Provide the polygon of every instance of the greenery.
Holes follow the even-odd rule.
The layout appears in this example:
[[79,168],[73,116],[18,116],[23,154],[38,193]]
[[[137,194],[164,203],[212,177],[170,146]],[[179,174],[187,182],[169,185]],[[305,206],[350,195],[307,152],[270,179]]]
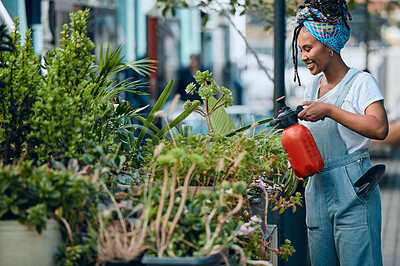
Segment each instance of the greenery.
[[[241,181],[247,190],[240,210],[234,218],[239,222],[236,229],[229,229],[236,232],[234,237],[225,239],[238,239],[237,232],[241,225],[250,222],[254,217],[249,210],[249,197],[263,197],[269,203],[272,210],[278,210],[281,214],[290,207],[295,211],[297,205],[302,205],[301,195],[297,193],[293,195],[297,185],[297,180],[293,174],[288,168],[288,160],[280,142],[280,135],[262,132],[252,136],[241,133],[228,137],[216,134],[210,134],[186,136],[181,135],[172,140],[163,140],[154,150],[153,156],[149,162],[141,171],[151,180],[158,182],[156,187],[176,187],[181,189],[173,189],[184,194],[185,187],[190,185],[197,187],[210,186],[212,193],[218,195],[221,184],[233,184]],[[248,235],[240,237],[240,245],[235,245],[231,242],[224,245],[244,252],[239,252],[242,256],[247,256],[249,260],[268,259],[270,247],[260,227]],[[166,256],[175,256],[183,250],[191,250],[192,245],[188,243],[175,244],[173,251],[166,252]],[[285,258],[295,251],[288,241],[281,247],[273,251]],[[202,197],[208,193],[200,191],[200,195],[193,197],[187,204],[184,210],[189,210],[194,201],[202,202]],[[181,235],[188,236],[193,230],[197,236],[195,220],[191,220],[192,229],[186,227],[182,230],[188,230]],[[237,202],[231,200],[226,206],[237,206]],[[182,202],[183,195],[179,194],[176,202]],[[207,197],[205,201],[212,201],[215,207],[219,205]],[[253,248],[262,246],[263,250],[257,251]],[[156,203],[154,209],[162,209]],[[177,226],[177,230],[181,231],[181,226]],[[155,250],[160,250],[160,246],[156,246]],[[186,219],[186,213],[181,219]],[[265,222],[267,217],[261,217]],[[170,207],[174,210],[178,207]]]
[[[35,228],[38,232],[42,232],[46,227],[47,219],[54,218],[62,225],[61,229],[67,241],[61,246],[66,249],[62,257],[66,258],[68,253],[74,253],[79,256],[80,262],[89,261],[95,252],[90,245],[87,247],[85,242],[90,240],[93,236],[88,229],[88,225],[96,219],[92,210],[96,203],[98,191],[98,185],[94,176],[89,175],[83,171],[78,171],[77,160],[71,160],[68,169],[64,167],[61,169],[47,165],[40,167],[34,167],[31,161],[27,161],[21,162],[17,165],[0,165],[0,219],[3,220],[15,219],[31,228]],[[69,248],[65,247],[69,242]]]
[[[31,44],[31,30],[26,30],[25,43],[22,44],[20,35],[18,32],[19,23],[17,19],[15,29],[10,34],[8,45],[9,49],[2,52],[0,75],[2,81],[0,93],[0,101],[1,105],[0,112],[0,159],[6,164],[12,163],[20,158],[27,147],[32,145],[27,135],[33,130],[31,120],[34,113],[32,107],[37,97],[40,77],[38,68],[39,64],[39,57],[34,54]],[[6,28],[2,27],[1,31],[3,36]]]
[[49,166],[37,167],[33,167],[31,161],[25,161],[15,166],[9,165],[0,165],[0,174],[1,178],[0,189],[0,219],[16,219],[23,223],[35,228],[40,233],[45,226],[48,218],[52,218],[57,213],[61,214],[71,212],[77,213],[85,206],[90,205],[91,199],[87,195],[93,195],[96,191],[96,184],[92,182],[91,177],[77,174],[72,168],[66,171],[59,169],[50,168]]
[[[174,81],[169,82],[151,109],[147,105],[137,109],[119,98],[121,92],[128,91],[139,94],[135,89],[147,83],[132,79],[117,81],[114,74],[129,68],[145,76],[154,70],[153,61],[147,59],[124,64],[120,46],[101,53],[98,66],[92,53],[94,45],[86,35],[86,21],[89,10],[71,13],[71,23],[63,28],[61,46],[50,51],[45,58],[45,65],[40,65],[38,57],[33,54],[29,30],[23,44],[17,28],[10,36],[10,48],[3,53],[5,67],[0,69],[0,78],[4,80],[1,103],[4,107],[1,112],[0,143],[1,154],[0,185],[0,219],[15,219],[41,232],[49,218],[56,218],[62,226],[64,242],[59,248],[57,263],[61,265],[85,265],[112,259],[129,259],[147,252],[156,256],[202,256],[216,254],[228,249],[236,250],[242,262],[268,258],[269,245],[265,240],[264,233],[257,229],[250,235],[237,235],[243,225],[255,219],[250,212],[249,197],[263,197],[282,212],[301,203],[301,196],[293,195],[297,181],[287,164],[287,157],[280,143],[280,136],[274,132],[264,131],[248,135],[251,129],[269,119],[237,129],[223,108],[233,103],[230,90],[216,85],[210,72],[198,72],[196,76],[197,88],[193,84],[188,86],[187,93],[199,93],[205,106],[200,108],[200,102],[187,103],[182,114],[161,129],[154,125],[154,120],[162,115],[160,111],[168,98]],[[210,134],[177,136],[172,132],[194,111],[202,113],[208,122]],[[274,251],[284,257],[290,255],[293,249],[289,243]],[[212,191],[193,192],[188,188],[192,186],[213,185]],[[265,249],[259,252],[254,249],[261,246]]]
[[[213,134],[199,135],[201,134],[187,137],[180,136],[172,141],[163,140],[157,148],[157,154],[163,155],[172,151],[179,152],[183,150],[200,156],[204,162],[204,168],[198,169],[194,172],[195,178],[191,179],[191,184],[204,186],[218,184],[224,181],[243,181],[249,184],[256,180],[260,174],[273,178],[279,176],[285,176],[288,170],[284,162],[287,158],[285,153],[282,148],[274,150],[273,144],[277,145],[280,140],[280,135],[271,135],[262,140],[242,134],[239,134],[229,137]],[[162,165],[157,164],[158,157],[155,156],[143,170],[144,173],[151,173],[150,177],[155,178],[162,175],[164,170]],[[176,176],[184,176],[189,168],[189,164],[183,160],[177,171]],[[260,141],[265,141],[262,146]],[[263,150],[270,146],[269,150]],[[284,180],[284,177],[278,180]]]
[[35,114],[32,118],[32,133],[28,136],[34,139],[37,144],[34,149],[39,159],[48,159],[50,156],[56,159],[64,156],[73,157],[77,151],[81,151],[87,140],[92,138],[91,131],[84,130],[92,125],[97,113],[96,106],[91,91],[94,87],[88,74],[95,58],[90,52],[95,48],[93,43],[86,35],[86,19],[89,13],[89,9],[84,11],[71,14],[71,18],[70,27],[64,24],[62,32],[61,46],[50,51],[45,58],[44,70],[48,73],[42,76],[37,96],[38,100],[33,104],[33,110]]

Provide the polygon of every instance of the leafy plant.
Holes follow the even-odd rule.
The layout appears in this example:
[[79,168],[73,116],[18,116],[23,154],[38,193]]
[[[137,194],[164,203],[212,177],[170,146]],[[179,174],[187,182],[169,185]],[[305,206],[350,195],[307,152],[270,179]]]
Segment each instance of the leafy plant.
[[[217,184],[223,181],[245,181],[248,185],[264,176],[268,178],[270,183],[277,184],[282,184],[285,186],[284,191],[289,191],[293,193],[293,186],[297,185],[294,175],[287,169],[287,158],[282,146],[275,147],[272,145],[280,143],[279,135],[257,135],[257,137],[252,137],[242,134],[237,134],[231,137],[222,136],[213,134],[201,135],[200,134],[187,137],[180,136],[172,141],[164,141],[158,146],[157,153],[163,154],[175,149],[183,149],[194,154],[201,156],[205,162],[205,168],[195,170],[195,178],[191,179],[191,184],[200,186]],[[163,168],[157,164],[155,156],[143,170],[144,173],[150,172],[153,177],[162,176]],[[183,176],[189,167],[187,163],[183,161],[181,166],[177,170],[177,176]]]
[[32,147],[39,160],[45,160],[51,157],[57,159],[64,157],[73,157],[77,152],[81,151],[87,140],[92,138],[92,132],[86,129],[90,128],[98,114],[94,98],[91,92],[94,86],[89,74],[95,58],[91,53],[95,46],[91,40],[86,36],[86,20],[89,13],[89,9],[70,14],[70,28],[65,23],[61,34],[62,38],[60,47],[53,49],[46,54],[44,69],[47,73],[41,76],[37,98],[32,108],[36,115],[31,119],[32,131],[28,136],[35,141],[36,147]]
[[[112,202],[112,207],[108,206],[101,211],[99,217],[99,235],[98,240],[99,258],[101,261],[124,260],[131,260],[140,257],[148,247],[147,245],[150,210],[151,210],[150,206],[146,203],[150,200],[148,193],[142,196],[144,204],[138,204],[134,207],[132,200],[122,199],[125,201],[118,203],[117,201],[103,182],[103,188],[109,196]],[[114,216],[119,217],[116,220]]]
[[116,144],[121,144],[118,148],[120,152],[127,155],[127,162],[131,163],[135,168],[139,167],[144,163],[143,159],[142,150],[145,140],[150,142],[153,146],[160,139],[164,137],[166,133],[180,123],[188,116],[192,113],[199,104],[194,104],[193,107],[186,109],[177,117],[163,128],[159,128],[153,123],[155,118],[159,115],[161,109],[169,97],[174,81],[173,79],[169,82],[146,117],[143,113],[150,106],[144,106],[134,110],[129,103],[118,98],[121,91],[128,91],[135,94],[141,95],[146,94],[135,89],[146,84],[146,83],[139,80],[128,79],[121,82],[117,83],[112,80],[114,75],[125,69],[130,68],[139,74],[145,76],[154,71],[154,60],[145,59],[129,63],[124,63],[121,54],[121,47],[119,46],[110,50],[108,46],[104,56],[101,52],[99,65],[94,67],[96,74],[94,78],[94,88],[92,93],[100,105],[102,110],[103,116],[97,119],[93,129],[95,136],[94,140],[104,146],[112,146]]
[[[205,161],[200,155],[190,153],[181,148],[171,150],[164,154],[157,154],[156,163],[164,169],[163,174],[147,186],[152,201],[147,203],[152,209],[151,228],[150,237],[157,257],[170,256],[207,256],[219,253],[233,243],[234,235],[239,225],[237,221],[231,218],[240,211],[244,202],[243,196],[247,186],[244,182],[226,183],[218,184],[218,188],[212,193],[206,191],[202,192],[198,198],[190,198],[188,187],[196,168],[205,168]],[[182,163],[189,164],[189,167],[184,175],[179,175],[178,170]],[[235,207],[229,208],[233,202],[235,202]]]
[[[282,212],[292,207],[294,211],[296,206],[301,204],[301,196],[297,194],[293,195],[297,185],[297,180],[292,172],[288,170],[288,160],[280,142],[280,136],[271,132],[261,132],[252,136],[239,133],[229,137],[216,134],[193,135],[185,137],[181,135],[171,141],[166,140],[161,142],[154,152],[154,156],[143,170],[153,180],[165,179],[168,174],[169,180],[175,180],[174,186],[185,186],[186,177],[190,174],[189,184],[196,186],[212,186],[212,193],[218,193],[219,186],[225,182],[243,182],[246,186],[247,190],[241,212],[236,218],[245,223],[250,222],[252,215],[245,209],[250,209],[248,197],[260,197],[265,199],[267,207],[269,201],[271,209],[278,209]],[[271,249],[262,231],[258,231],[244,240],[242,236],[242,243],[231,247],[236,249],[239,254],[246,255],[240,259],[246,261],[250,260],[267,259]],[[295,251],[289,246],[282,247],[280,251],[274,250],[272,251],[283,257],[288,254],[282,251]],[[198,158],[197,160],[202,166],[191,169],[192,161],[191,156]],[[264,251],[258,253],[254,250],[254,246],[263,247]],[[159,160],[168,162],[176,165],[167,167]],[[264,217],[262,217],[266,225],[267,217],[267,209]],[[195,197],[191,201],[195,201],[202,196]],[[190,224],[196,224],[192,220]],[[244,215],[247,211],[248,215]],[[186,236],[190,233],[186,232]]]
[[91,181],[91,177],[78,175],[74,176],[75,172],[53,169],[48,166],[38,167],[34,167],[31,161],[25,161],[15,165],[0,165],[0,195],[0,219],[17,219],[21,222],[41,232],[46,223],[47,219],[56,215],[56,211],[62,211],[60,208],[66,211],[76,211],[86,205],[90,202],[90,198],[86,196],[96,191],[96,185]]
[[[226,106],[231,106],[233,101],[232,92],[228,89],[222,86],[217,85],[213,79],[212,74],[208,71],[201,72],[197,71],[194,77],[196,81],[197,85],[193,83],[189,84],[186,89],[186,93],[191,94],[198,93],[204,103],[204,108],[199,105],[199,101],[195,100],[193,102],[189,100],[185,102],[184,109],[195,108],[194,111],[198,113],[206,119],[209,134],[210,133],[214,133],[228,136],[232,136],[236,134],[247,130],[268,122],[272,120],[273,118],[264,119],[253,123],[250,125],[242,126],[237,128],[227,112],[225,110]],[[218,99],[217,99],[213,96],[218,96]]]
[[1,59],[0,76],[1,80],[0,101],[0,159],[6,164],[11,164],[20,159],[27,148],[27,146],[31,146],[28,136],[32,129],[30,121],[35,115],[32,107],[37,98],[40,78],[39,73],[39,57],[35,55],[32,45],[31,30],[27,29],[24,42],[22,42],[19,32],[19,20],[15,20],[15,29],[7,36],[5,26],[1,27],[0,33],[2,37],[1,42]]
[[[232,92],[227,88],[218,86],[212,78],[212,74],[208,70],[203,72],[198,71],[194,77],[198,86],[193,83],[189,84],[186,89],[186,93],[190,94],[197,93],[201,98],[204,103],[204,109],[200,105],[194,110],[202,116],[205,117],[209,133],[214,133],[214,129],[217,125],[212,125],[213,122],[210,118],[211,115],[218,110],[221,106],[231,106],[233,101]],[[227,127],[220,127],[218,133],[224,134],[220,131],[224,128],[229,132],[236,129],[232,121],[230,120],[224,120],[227,121]],[[197,102],[185,101],[184,109],[190,108],[193,104]],[[217,101],[214,97],[216,94],[221,93],[221,95]]]

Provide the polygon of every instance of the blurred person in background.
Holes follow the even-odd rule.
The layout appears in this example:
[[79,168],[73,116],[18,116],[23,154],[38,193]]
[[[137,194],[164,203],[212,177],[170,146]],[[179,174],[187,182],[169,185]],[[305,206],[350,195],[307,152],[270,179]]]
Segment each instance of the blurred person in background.
[[196,100],[201,100],[200,96],[196,93],[193,93],[193,95],[187,94],[185,91],[188,84],[192,83],[196,84],[196,82],[193,76],[195,75],[197,71],[204,71],[201,69],[200,60],[200,55],[196,54],[192,54],[190,57],[190,63],[188,67],[183,68],[179,70],[178,75],[178,80],[176,89],[175,93],[180,95],[180,100],[184,101],[191,100],[191,101]]

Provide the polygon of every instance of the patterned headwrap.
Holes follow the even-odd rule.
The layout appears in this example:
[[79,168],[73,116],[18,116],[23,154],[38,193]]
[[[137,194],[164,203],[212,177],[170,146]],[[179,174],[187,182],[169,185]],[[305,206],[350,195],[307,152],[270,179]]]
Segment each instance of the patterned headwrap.
[[347,27],[342,17],[335,17],[334,19],[324,16],[324,14],[317,9],[313,7],[308,6],[299,11],[296,17],[297,22],[304,25],[311,34],[318,40],[322,43],[330,48],[339,54],[344,45],[350,38],[351,29]]

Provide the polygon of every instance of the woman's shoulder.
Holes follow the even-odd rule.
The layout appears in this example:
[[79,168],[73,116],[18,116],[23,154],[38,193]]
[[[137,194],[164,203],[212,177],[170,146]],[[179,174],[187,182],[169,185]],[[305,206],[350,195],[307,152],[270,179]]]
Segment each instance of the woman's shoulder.
[[352,68],[353,71],[357,71],[358,73],[358,74],[354,82],[356,86],[357,85],[363,87],[370,87],[377,88],[378,86],[377,82],[375,78],[372,74],[367,71],[363,70],[359,70],[355,68]]
[[375,77],[367,70],[360,70],[356,68],[353,67],[349,70],[352,71],[355,73],[359,72],[358,73],[357,78],[359,80],[375,80]]
[[347,98],[352,104],[355,108],[357,106],[358,110],[363,112],[367,106],[373,102],[384,99],[383,98],[376,80],[372,74],[368,72],[364,71],[360,71],[357,76],[352,87],[349,92]]

